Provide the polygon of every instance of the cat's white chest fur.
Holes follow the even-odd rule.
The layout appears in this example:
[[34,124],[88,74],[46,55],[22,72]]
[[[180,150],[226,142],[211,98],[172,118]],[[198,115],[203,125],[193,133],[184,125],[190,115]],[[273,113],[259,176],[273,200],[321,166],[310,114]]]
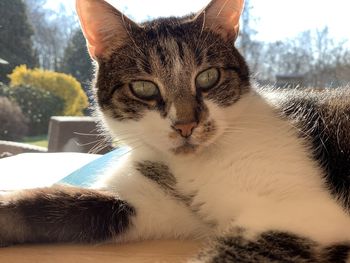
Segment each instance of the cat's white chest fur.
[[177,179],[179,190],[189,194],[194,194],[193,206],[206,221],[216,223],[219,231],[224,231],[233,226],[246,227],[254,232],[272,229],[292,232],[312,237],[318,241],[327,243],[333,241],[346,240],[350,238],[350,222],[349,217],[331,196],[327,190],[322,178],[322,171],[311,157],[303,141],[298,138],[295,132],[288,123],[274,116],[269,107],[258,101],[252,102],[255,98],[251,97],[244,102],[257,107],[250,110],[245,104],[238,107],[245,107],[240,116],[234,120],[245,129],[234,131],[215,147],[197,157],[190,160],[171,160],[171,167]]

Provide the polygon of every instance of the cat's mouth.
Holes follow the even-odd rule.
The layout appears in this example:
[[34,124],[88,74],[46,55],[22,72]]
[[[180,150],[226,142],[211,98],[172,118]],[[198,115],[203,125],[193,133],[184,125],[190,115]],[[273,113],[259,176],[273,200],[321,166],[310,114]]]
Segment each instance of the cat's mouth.
[[191,142],[185,141],[183,145],[177,147],[172,149],[172,151],[175,155],[186,154],[192,154],[196,152],[198,148],[198,145],[190,143]]

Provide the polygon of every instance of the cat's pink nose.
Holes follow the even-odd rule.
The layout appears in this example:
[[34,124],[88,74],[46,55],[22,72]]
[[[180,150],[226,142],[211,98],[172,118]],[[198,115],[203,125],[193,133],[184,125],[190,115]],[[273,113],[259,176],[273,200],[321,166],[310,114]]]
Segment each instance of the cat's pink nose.
[[176,130],[181,136],[186,138],[190,137],[193,131],[197,126],[198,125],[197,122],[192,122],[188,123],[176,124],[172,126],[174,130]]

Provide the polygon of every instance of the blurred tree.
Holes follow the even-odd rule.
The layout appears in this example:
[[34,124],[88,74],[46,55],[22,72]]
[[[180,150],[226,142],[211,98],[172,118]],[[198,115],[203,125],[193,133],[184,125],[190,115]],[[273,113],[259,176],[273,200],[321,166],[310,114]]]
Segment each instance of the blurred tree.
[[253,5],[254,1],[245,0],[245,8],[241,18],[241,28],[237,42],[237,47],[248,63],[253,77],[261,84],[274,84],[276,75],[305,76],[305,84],[311,86],[326,87],[344,85],[349,82],[350,64],[350,51],[346,41],[341,41],[335,40],[330,33],[327,27],[302,32],[293,38],[277,41],[272,43],[260,41],[257,38],[256,24],[259,19],[252,15],[254,9]]
[[314,55],[312,62],[312,67],[308,74],[309,82],[314,86],[337,86],[340,80],[338,79],[337,72],[339,68],[344,68],[349,66],[350,50],[346,47],[347,41],[335,41],[333,37],[330,34],[328,27],[324,27],[323,29],[317,30],[313,32],[313,36],[310,37],[309,41],[309,45],[311,50]]
[[7,61],[10,64],[4,65],[0,65],[0,81],[7,82],[10,80],[6,76],[17,66],[23,64],[33,67],[37,65],[38,63],[37,57],[34,51],[32,39],[33,31],[28,21],[25,5],[22,0],[0,0],[0,57]]
[[[92,93],[90,87],[93,74],[93,70],[92,61],[87,51],[86,41],[81,30],[79,28],[70,40],[64,52],[64,57],[63,57],[60,71],[72,75],[81,83],[82,87],[87,95],[89,100],[89,104],[92,105],[94,104]],[[91,110],[89,107],[85,112],[86,115],[91,115]]]
[[27,6],[29,20],[33,27],[34,31],[34,46],[37,50],[40,64],[41,67],[46,69],[58,71],[59,70],[65,47],[75,31],[78,25],[76,17],[73,13],[68,12],[61,3],[59,10],[55,11],[45,8],[46,0],[24,0]]
[[258,32],[254,29],[254,25],[258,20],[258,18],[252,16],[253,5],[252,5],[250,0],[245,0],[245,7],[241,17],[241,23],[239,35],[237,41],[237,46],[239,50],[244,57],[247,61],[249,65],[251,72],[255,74],[260,71],[260,60],[263,54],[263,47],[264,43],[256,40],[254,38]]
[[264,57],[263,63],[261,63],[260,74],[264,78],[274,81],[275,75],[301,75],[305,76],[304,83],[309,86],[318,87],[328,87],[344,85],[349,78],[344,77],[350,66],[350,52],[346,45],[346,41],[337,41],[330,35],[327,26],[326,28],[303,32],[294,38],[283,41],[279,41],[271,43],[265,43],[265,47],[263,51]]
[[64,56],[62,61],[61,70],[62,72],[70,74],[74,76],[83,86],[87,86],[90,82],[92,77],[92,62],[86,48],[86,41],[80,29],[78,29],[70,40],[64,52]]

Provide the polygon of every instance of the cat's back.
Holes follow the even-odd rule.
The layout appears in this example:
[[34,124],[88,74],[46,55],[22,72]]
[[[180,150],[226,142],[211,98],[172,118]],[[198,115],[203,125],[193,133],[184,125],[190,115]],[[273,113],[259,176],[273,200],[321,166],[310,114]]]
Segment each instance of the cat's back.
[[297,128],[301,137],[305,138],[311,147],[311,151],[312,155],[322,167],[325,171],[327,183],[333,195],[341,199],[346,208],[350,209],[350,87],[322,89],[313,89],[309,88],[301,89],[276,89],[269,87],[257,90],[275,107],[282,118],[287,118],[293,126]]

